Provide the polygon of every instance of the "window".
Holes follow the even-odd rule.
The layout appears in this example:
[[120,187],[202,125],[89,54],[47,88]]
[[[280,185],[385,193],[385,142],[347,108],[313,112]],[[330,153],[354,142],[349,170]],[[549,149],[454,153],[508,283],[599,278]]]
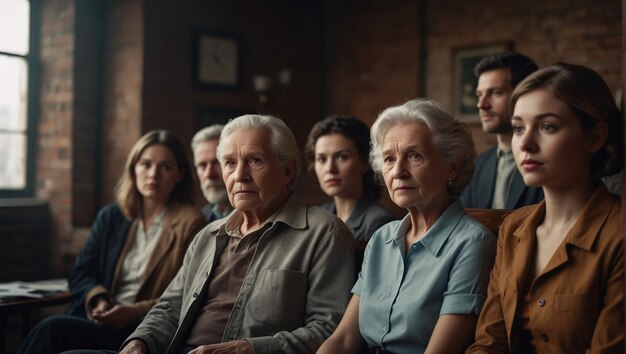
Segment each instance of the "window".
[[29,143],[29,129],[33,129],[29,104],[29,78],[32,74],[29,63],[32,55],[31,50],[31,3],[27,0],[2,0],[0,4],[0,79],[0,124],[0,196],[21,195],[31,189],[32,163],[29,158],[32,154],[32,147]]

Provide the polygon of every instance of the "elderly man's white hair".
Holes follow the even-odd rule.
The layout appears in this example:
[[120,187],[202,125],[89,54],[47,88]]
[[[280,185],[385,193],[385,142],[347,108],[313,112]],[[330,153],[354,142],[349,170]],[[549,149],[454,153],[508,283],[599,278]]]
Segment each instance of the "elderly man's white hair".
[[296,179],[300,172],[300,165],[299,152],[296,140],[291,130],[281,119],[267,115],[249,115],[251,114],[238,117],[231,120],[227,123],[222,131],[221,137],[217,149],[217,157],[223,167],[222,153],[223,155],[223,144],[235,131],[244,130],[255,130],[264,129],[270,133],[270,145],[277,156],[278,160],[283,166],[292,159],[295,163],[295,172],[294,177],[290,183],[289,188],[293,189]]
[[218,140],[222,132],[224,125],[219,124],[215,124],[204,128],[198,131],[193,137],[191,141],[191,147],[194,152],[197,146],[202,142],[214,140]]

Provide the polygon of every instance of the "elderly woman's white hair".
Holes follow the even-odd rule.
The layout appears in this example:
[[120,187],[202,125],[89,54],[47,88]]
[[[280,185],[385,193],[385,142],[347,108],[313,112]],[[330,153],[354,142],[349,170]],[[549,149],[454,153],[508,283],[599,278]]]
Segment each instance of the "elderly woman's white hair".
[[372,148],[370,154],[370,163],[377,176],[380,176],[382,168],[382,145],[385,134],[391,127],[398,124],[418,122],[425,125],[431,130],[435,147],[448,163],[457,163],[459,168],[459,174],[452,182],[448,189],[449,196],[458,197],[466,186],[471,180],[475,166],[476,152],[471,133],[466,125],[443,111],[437,102],[426,99],[413,99],[401,105],[387,108],[380,114],[371,129],[371,140]]
[[217,158],[223,166],[222,154],[223,152],[223,144],[235,131],[244,130],[255,130],[264,129],[270,133],[270,144],[278,159],[279,163],[285,165],[292,159],[295,163],[295,172],[294,177],[290,183],[289,187],[293,189],[296,179],[300,172],[300,165],[299,152],[296,140],[291,130],[281,119],[267,115],[252,115],[248,114],[230,120],[223,128],[217,150]]
[[208,141],[215,140],[219,139],[222,131],[225,125],[217,124],[213,124],[198,131],[193,137],[191,141],[191,147],[194,152],[197,146],[202,142]]

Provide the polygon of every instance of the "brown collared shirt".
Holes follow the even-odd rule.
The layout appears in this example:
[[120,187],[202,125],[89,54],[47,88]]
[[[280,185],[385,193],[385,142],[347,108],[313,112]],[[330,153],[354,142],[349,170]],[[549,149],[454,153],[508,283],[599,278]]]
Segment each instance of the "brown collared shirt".
[[267,221],[262,227],[244,236],[238,231],[243,221],[239,214],[230,220],[225,226],[225,231],[228,236],[228,243],[220,257],[210,281],[207,293],[204,299],[204,303],[192,328],[187,343],[188,345],[197,346],[222,342],[223,334],[247,272],[251,263],[261,236],[271,225],[271,221]]

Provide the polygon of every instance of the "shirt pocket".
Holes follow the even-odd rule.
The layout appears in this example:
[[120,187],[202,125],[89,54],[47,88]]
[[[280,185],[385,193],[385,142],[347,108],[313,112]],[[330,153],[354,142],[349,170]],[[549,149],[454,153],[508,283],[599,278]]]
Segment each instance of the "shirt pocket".
[[306,300],[306,275],[302,272],[289,270],[271,269],[265,269],[257,280],[257,284],[253,290],[249,301],[248,306],[252,318],[266,327],[278,327],[282,329],[296,328],[302,326],[305,314]]

